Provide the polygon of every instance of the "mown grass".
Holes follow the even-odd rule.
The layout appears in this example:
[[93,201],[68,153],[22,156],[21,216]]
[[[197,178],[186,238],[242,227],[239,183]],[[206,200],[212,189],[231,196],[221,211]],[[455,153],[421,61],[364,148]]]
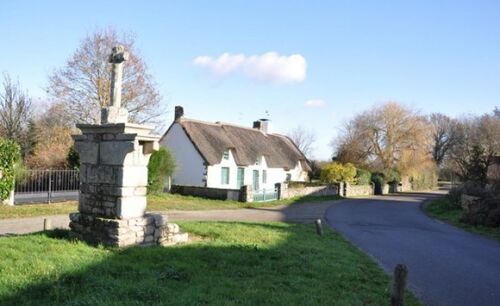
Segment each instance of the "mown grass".
[[436,199],[427,204],[424,208],[427,213],[432,216],[436,218],[447,222],[461,228],[471,232],[487,236],[495,239],[500,240],[500,228],[495,228],[483,226],[475,226],[465,223],[461,222],[462,213],[463,213],[461,208],[457,206],[452,204],[449,200],[445,198]]
[[[183,210],[231,209],[246,208],[271,207],[275,206],[297,204],[307,202],[314,202],[341,199],[337,196],[323,196],[325,197],[310,196],[300,197],[277,201],[244,203],[235,201],[212,200],[199,197],[185,196],[174,194],[162,194],[160,195],[152,195],[148,196],[148,202],[147,211],[154,211]],[[46,204],[15,205],[15,206],[0,205],[0,219],[29,217],[65,214],[77,211],[77,201],[70,201],[70,202]]]
[[[327,229],[324,237],[316,235],[313,226],[283,223],[182,222],[180,228],[201,239],[189,244],[170,247],[135,248],[122,249],[94,247],[67,239],[67,232],[61,231],[0,238],[0,305],[237,305],[389,305],[390,279],[369,257],[351,245],[337,234]],[[420,305],[413,295],[406,293],[407,305]]]

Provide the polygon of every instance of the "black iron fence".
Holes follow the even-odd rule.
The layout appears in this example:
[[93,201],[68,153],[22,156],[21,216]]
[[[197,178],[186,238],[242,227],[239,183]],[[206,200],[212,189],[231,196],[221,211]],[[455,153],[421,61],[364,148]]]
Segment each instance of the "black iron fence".
[[36,202],[43,198],[46,198],[45,202],[51,203],[54,194],[61,195],[77,195],[80,183],[78,170],[27,170],[22,174],[22,179],[15,183],[15,196],[19,199],[34,199],[30,202]]

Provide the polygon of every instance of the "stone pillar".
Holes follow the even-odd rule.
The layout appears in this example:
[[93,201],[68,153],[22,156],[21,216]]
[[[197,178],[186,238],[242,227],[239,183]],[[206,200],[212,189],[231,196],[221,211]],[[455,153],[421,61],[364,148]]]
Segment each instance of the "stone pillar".
[[252,189],[251,185],[243,185],[240,189],[240,194],[239,201],[242,202],[253,202],[253,196]]
[[288,184],[284,183],[277,183],[276,182],[275,187],[277,194],[277,199],[280,200],[286,198],[285,194],[288,187]]
[[[187,234],[181,233],[178,226],[167,222],[168,218],[163,215],[145,214],[147,202],[148,164],[149,158],[153,152],[159,148],[158,140],[160,136],[151,134],[152,128],[146,126],[121,122],[114,117],[106,117],[108,123],[99,125],[81,124],[76,124],[83,134],[73,136],[76,150],[80,156],[80,184],[78,213],[70,214],[71,235],[93,244],[102,244],[112,246],[125,246],[139,244],[162,244],[167,245],[187,240]],[[108,109],[115,107],[121,108],[119,103],[113,104]],[[112,85],[122,81],[118,78],[113,80]],[[103,111],[104,115],[109,115],[109,112]],[[117,89],[112,86],[112,91]]]

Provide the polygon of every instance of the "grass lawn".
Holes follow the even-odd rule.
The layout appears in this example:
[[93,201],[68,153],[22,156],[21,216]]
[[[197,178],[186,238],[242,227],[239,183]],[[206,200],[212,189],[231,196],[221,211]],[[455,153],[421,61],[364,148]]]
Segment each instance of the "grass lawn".
[[[245,203],[234,201],[229,201],[205,199],[199,197],[185,196],[174,194],[164,194],[160,195],[152,195],[148,196],[148,202],[147,211],[187,210],[228,209],[233,209],[249,207],[269,207],[281,205],[288,205],[309,202],[314,202],[341,199],[337,196],[328,196],[322,197],[308,196],[277,201],[261,202]],[[49,215],[66,214],[77,211],[77,204],[74,200],[69,202],[46,204],[18,205],[14,206],[0,205],[0,219],[29,217]]]
[[483,226],[475,226],[460,222],[460,219],[462,215],[462,209],[452,204],[449,200],[445,198],[440,198],[432,201],[425,206],[425,211],[430,215],[436,218],[450,223],[456,226],[464,229],[468,231],[484,235],[495,239],[500,240],[500,228],[495,228]]
[[[91,247],[83,243],[68,240],[66,231],[61,230],[22,236],[0,238],[0,305],[236,305],[388,305],[390,298],[390,279],[369,257],[351,245],[337,234],[327,228],[323,237],[316,235],[313,226],[281,223],[180,222],[182,229],[199,238],[193,243],[171,247],[131,248],[121,250],[113,248]],[[421,305],[411,294],[406,293],[406,305]]]

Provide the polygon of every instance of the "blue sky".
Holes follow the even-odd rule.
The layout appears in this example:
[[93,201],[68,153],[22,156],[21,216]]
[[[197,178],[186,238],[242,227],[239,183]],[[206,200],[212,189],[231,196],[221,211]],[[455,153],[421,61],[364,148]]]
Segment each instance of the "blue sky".
[[[344,121],[356,113],[377,104],[393,100],[409,105],[425,113],[440,112],[454,116],[485,113],[500,105],[500,1],[246,1],[141,1],[0,1],[0,70],[12,74],[34,97],[43,99],[48,74],[54,69],[63,66],[86,34],[110,26],[122,31],[135,33],[137,45],[170,109],[169,120],[173,115],[173,105],[183,105],[187,117],[213,121],[232,122],[249,126],[253,120],[269,115],[275,131],[285,133],[299,124],[317,133],[315,157],[325,159],[331,156],[330,142]],[[262,56],[273,51],[275,56]]]

